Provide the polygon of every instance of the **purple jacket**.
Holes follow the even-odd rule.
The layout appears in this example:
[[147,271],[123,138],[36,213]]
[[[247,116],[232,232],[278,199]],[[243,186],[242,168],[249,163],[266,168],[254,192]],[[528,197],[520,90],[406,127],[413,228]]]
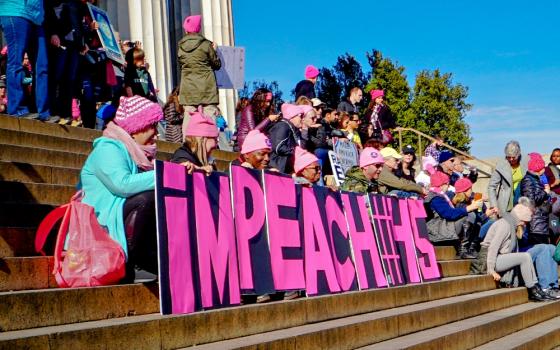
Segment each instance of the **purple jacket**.
[[270,119],[266,116],[257,126],[256,124],[254,115],[252,111],[252,106],[248,105],[243,109],[238,127],[237,128],[237,143],[240,150],[245,138],[250,131],[256,129],[262,132],[267,128],[270,123]]

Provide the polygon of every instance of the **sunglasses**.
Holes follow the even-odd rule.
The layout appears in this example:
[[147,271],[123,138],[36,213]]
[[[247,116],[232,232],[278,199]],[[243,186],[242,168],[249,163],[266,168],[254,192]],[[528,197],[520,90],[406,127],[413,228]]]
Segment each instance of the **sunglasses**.
[[313,167],[309,167],[305,169],[311,169],[317,172],[321,170],[321,167],[319,166],[315,166]]

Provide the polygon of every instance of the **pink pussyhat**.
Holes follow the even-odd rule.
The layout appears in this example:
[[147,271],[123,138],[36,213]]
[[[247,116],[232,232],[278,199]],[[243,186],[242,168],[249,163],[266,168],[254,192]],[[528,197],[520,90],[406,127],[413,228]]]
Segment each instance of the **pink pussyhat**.
[[247,154],[254,151],[265,149],[271,150],[271,143],[268,137],[262,133],[258,130],[251,130],[247,135],[242,145],[241,150],[241,154]]
[[371,99],[374,100],[378,97],[384,96],[384,91],[382,90],[372,90],[370,91]]
[[303,112],[300,106],[284,103],[281,107],[282,115],[284,119],[290,120],[295,117],[299,115],[303,114]]
[[308,79],[316,78],[320,73],[318,69],[315,66],[311,65],[307,65],[305,69],[305,78]]
[[314,111],[314,108],[312,106],[306,105],[301,105],[299,106],[301,110],[304,115],[311,111]]
[[539,172],[543,169],[545,168],[545,163],[540,154],[535,152],[536,153],[530,153],[529,156],[530,157],[528,163],[528,170],[534,173],[538,173]]
[[360,168],[364,168],[372,164],[383,164],[384,162],[384,158],[378,150],[372,147],[367,147],[362,150],[360,155],[359,164]]
[[464,177],[459,179],[455,182],[454,188],[455,186],[455,192],[458,193],[465,192],[471,188],[472,188],[472,182],[467,178]]
[[184,131],[184,137],[189,136],[199,137],[218,138],[219,132],[215,122],[211,118],[204,115],[202,111],[202,107],[199,107],[198,111],[192,112],[190,114],[191,117],[186,128]]
[[436,167],[438,164],[438,163],[432,156],[428,156],[426,157],[422,157],[422,169],[431,175],[432,174],[436,171]]
[[314,155],[311,153],[306,151],[298,146],[295,149],[295,158],[294,169],[296,174],[298,174],[308,166],[314,162],[318,162],[318,158]]
[[431,187],[438,188],[442,186],[442,185],[449,184],[449,176],[446,174],[440,171],[436,171],[435,173],[430,176],[430,183]]
[[163,111],[159,105],[143,97],[139,96],[126,97],[121,96],[114,120],[116,124],[125,130],[130,134],[133,134],[144,129],[149,126],[157,123],[163,119]]
[[194,16],[190,16],[186,17],[183,23],[183,27],[186,33],[196,33],[200,32],[201,28],[201,15],[192,15]]

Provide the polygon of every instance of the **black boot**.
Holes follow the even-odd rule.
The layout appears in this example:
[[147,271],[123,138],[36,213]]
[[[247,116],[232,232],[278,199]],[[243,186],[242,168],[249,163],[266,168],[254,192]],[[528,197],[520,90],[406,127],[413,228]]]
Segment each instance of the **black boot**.
[[535,301],[549,301],[552,299],[542,291],[541,287],[537,284],[536,283],[533,287],[529,288],[528,287],[528,291],[529,299]]
[[472,252],[470,248],[471,247],[471,243],[469,235],[470,235],[474,225],[469,222],[465,220],[463,224],[462,233],[460,239],[460,244],[458,254],[461,259],[474,259],[478,256]]

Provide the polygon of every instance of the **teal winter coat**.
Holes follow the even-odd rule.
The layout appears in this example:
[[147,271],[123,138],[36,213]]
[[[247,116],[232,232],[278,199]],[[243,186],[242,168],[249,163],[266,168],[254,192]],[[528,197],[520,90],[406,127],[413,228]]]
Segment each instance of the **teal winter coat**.
[[0,16],[4,16],[21,17],[25,18],[37,25],[42,25],[44,20],[44,13],[43,0],[0,0]]
[[140,173],[136,164],[123,143],[117,140],[104,137],[100,137],[93,142],[93,150],[87,159],[80,173],[81,186],[84,192],[83,202],[93,207],[100,224],[107,228],[110,236],[122,246],[123,250],[127,255],[127,247],[123,213],[124,204],[127,198],[144,191],[153,190],[155,185],[154,170]]

